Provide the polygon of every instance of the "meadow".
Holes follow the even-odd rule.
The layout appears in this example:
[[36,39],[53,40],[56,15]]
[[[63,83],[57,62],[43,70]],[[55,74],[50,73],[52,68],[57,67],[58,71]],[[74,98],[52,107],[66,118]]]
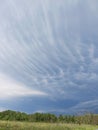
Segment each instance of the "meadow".
[[0,121],[0,130],[98,130],[98,126],[97,125],[93,126],[95,125],[85,125],[71,124],[57,123],[32,123],[24,122],[10,121]]

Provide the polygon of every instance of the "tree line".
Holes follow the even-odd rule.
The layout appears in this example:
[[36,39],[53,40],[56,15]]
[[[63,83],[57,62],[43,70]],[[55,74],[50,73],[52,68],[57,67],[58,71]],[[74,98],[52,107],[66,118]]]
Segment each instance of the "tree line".
[[90,114],[92,113],[81,115],[61,115],[57,116],[53,114],[47,113],[38,113],[30,114],[19,112],[8,110],[6,111],[0,112],[0,120],[4,120],[15,121],[20,121],[35,122],[42,122],[57,123],[55,122],[60,123],[58,122],[63,123],[68,123],[81,124],[79,125],[84,124],[93,124],[98,125],[98,115],[96,114]]

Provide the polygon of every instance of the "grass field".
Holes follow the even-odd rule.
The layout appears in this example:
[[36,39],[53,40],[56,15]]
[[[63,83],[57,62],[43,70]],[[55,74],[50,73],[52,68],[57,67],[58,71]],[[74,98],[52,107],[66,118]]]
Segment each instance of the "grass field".
[[56,124],[48,123],[34,123],[20,122],[16,122],[4,121],[0,121],[0,130],[98,130],[98,126],[85,125],[81,125],[69,124],[63,124],[57,123],[59,124],[55,123]]

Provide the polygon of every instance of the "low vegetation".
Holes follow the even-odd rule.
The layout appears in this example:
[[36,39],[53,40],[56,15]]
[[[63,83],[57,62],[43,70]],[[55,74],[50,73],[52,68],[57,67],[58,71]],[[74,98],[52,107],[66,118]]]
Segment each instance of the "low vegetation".
[[37,123],[39,122],[35,123],[24,122],[20,122],[14,121],[16,122],[12,121],[0,121],[0,130],[98,130],[98,126],[94,125],[96,126],[90,125],[84,125],[72,124],[58,123]]
[[75,116],[71,115],[61,115],[57,116],[53,114],[47,113],[40,113],[28,114],[14,111],[8,110],[6,111],[0,112],[0,120],[3,121],[14,121],[33,122],[54,123],[65,123],[69,124],[67,123],[78,124],[80,125],[83,124],[98,125],[98,115],[92,114],[86,114],[79,116],[73,115]]
[[57,116],[53,114],[47,113],[39,113],[29,114],[8,110],[6,111],[0,112],[0,130],[98,130],[98,115],[92,114],[87,114],[79,116],[73,115],[75,116],[67,115],[61,115]]

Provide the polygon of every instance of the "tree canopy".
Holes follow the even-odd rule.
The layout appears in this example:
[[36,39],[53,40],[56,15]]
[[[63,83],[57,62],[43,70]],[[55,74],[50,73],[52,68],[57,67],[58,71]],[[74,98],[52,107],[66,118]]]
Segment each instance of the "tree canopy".
[[78,115],[80,116],[76,115],[62,115],[56,116],[55,114],[47,113],[39,113],[29,114],[21,112],[11,111],[12,110],[8,110],[6,111],[0,112],[0,120],[4,120],[15,121],[21,121],[36,122],[48,122],[53,123],[57,122],[68,123],[74,123],[83,124],[81,123],[86,124],[94,124],[98,125],[98,115],[96,114],[92,114],[88,113],[90,114]]

